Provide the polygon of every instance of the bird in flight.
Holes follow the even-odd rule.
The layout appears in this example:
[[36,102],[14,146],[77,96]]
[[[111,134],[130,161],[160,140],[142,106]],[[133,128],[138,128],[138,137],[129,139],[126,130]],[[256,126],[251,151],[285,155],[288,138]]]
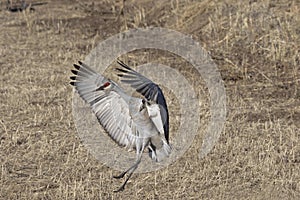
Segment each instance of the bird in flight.
[[123,62],[118,60],[119,67],[115,69],[122,82],[132,87],[144,97],[139,98],[128,95],[123,88],[113,81],[98,73],[85,64],[79,61],[78,64],[74,64],[74,69],[71,70],[74,75],[70,77],[71,81],[70,84],[74,86],[81,98],[88,103],[91,109],[96,116],[99,122],[107,133],[119,146],[136,150],[136,159],[133,165],[114,178],[119,179],[128,174],[124,182],[116,192],[124,190],[126,184],[129,179],[137,168],[141,160],[144,149],[148,148],[150,158],[154,161],[159,162],[168,157],[171,152],[171,148],[169,144],[169,119],[168,110],[165,98],[160,87],[149,79],[132,69]]

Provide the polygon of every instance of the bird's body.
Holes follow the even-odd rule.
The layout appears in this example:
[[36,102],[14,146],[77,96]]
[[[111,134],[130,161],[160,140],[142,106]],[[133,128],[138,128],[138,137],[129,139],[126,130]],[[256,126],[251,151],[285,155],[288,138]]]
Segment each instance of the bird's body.
[[122,77],[124,82],[129,84],[144,96],[144,98],[138,98],[128,95],[119,85],[97,73],[86,65],[80,62],[80,66],[75,64],[74,67],[77,69],[72,71],[76,76],[71,77],[72,81],[71,83],[76,89],[79,94],[86,102],[90,104],[91,108],[97,117],[99,122],[113,140],[121,146],[131,149],[135,149],[137,154],[136,162],[129,169],[114,178],[122,178],[127,173],[129,173],[128,177],[118,191],[123,190],[126,183],[140,163],[142,154],[145,148],[149,148],[149,156],[155,161],[160,162],[170,154],[171,150],[168,140],[169,123],[167,106],[161,89],[151,81],[133,70],[123,63],[119,61],[118,62],[123,68],[117,68],[118,71],[123,73],[117,75]]

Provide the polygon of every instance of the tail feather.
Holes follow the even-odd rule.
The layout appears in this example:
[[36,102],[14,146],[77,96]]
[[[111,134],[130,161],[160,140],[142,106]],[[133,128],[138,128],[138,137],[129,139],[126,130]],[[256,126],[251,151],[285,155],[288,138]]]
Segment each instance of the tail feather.
[[149,147],[149,155],[153,161],[160,162],[169,156],[171,152],[171,148],[167,142],[163,139],[162,140],[162,146],[159,148],[151,143]]

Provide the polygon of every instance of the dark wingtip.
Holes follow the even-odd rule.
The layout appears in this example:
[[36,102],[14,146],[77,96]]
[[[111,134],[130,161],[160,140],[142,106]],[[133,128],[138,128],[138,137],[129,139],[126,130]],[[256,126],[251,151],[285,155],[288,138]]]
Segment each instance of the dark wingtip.
[[81,66],[83,64],[82,61],[78,61],[78,62]]
[[76,76],[71,76],[70,79],[72,80],[76,80]]
[[117,59],[117,63],[121,65],[122,65],[123,62],[121,60]]
[[117,68],[115,68],[115,70],[125,73],[129,72],[128,71],[123,69]]
[[129,70],[132,70],[130,67],[120,60],[117,60],[117,63],[123,67]]
[[79,74],[78,73],[78,71],[77,70],[73,70],[72,68],[71,72],[75,75]]
[[73,65],[78,71],[80,68],[80,66],[76,64],[73,64]]
[[75,86],[75,83],[77,82],[70,82],[69,81],[70,85]]

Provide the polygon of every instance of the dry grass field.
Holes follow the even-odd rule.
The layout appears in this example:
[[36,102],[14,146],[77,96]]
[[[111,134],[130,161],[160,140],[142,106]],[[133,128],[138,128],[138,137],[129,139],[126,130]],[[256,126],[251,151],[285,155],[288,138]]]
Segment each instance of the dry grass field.
[[[35,11],[30,11],[11,13],[4,9],[6,1],[2,0],[0,6],[0,144],[0,199],[172,199],[300,199],[300,26],[300,0],[249,1],[227,0],[221,2],[213,0],[178,0],[164,1],[138,0],[114,1],[110,0],[94,1],[49,0],[47,4],[35,7]],[[168,167],[155,172],[133,175],[124,192],[113,194],[113,190],[119,187],[122,181],[112,179],[112,175],[119,173],[104,165],[92,156],[83,145],[76,131],[72,113],[72,89],[69,83],[70,70],[74,62],[81,60],[100,42],[113,35],[131,28],[154,26],[169,28],[190,35],[208,51],[219,68],[226,88],[227,100],[227,118],[224,130],[213,150],[203,159],[198,158],[201,137],[197,136],[192,145],[185,155]],[[172,55],[153,50],[144,52],[134,52],[124,56],[126,62],[130,62],[134,66],[155,60],[174,66]],[[187,77],[197,87],[198,80],[186,72]],[[204,92],[203,105],[209,105],[209,95]],[[208,114],[202,112],[204,128]]]

